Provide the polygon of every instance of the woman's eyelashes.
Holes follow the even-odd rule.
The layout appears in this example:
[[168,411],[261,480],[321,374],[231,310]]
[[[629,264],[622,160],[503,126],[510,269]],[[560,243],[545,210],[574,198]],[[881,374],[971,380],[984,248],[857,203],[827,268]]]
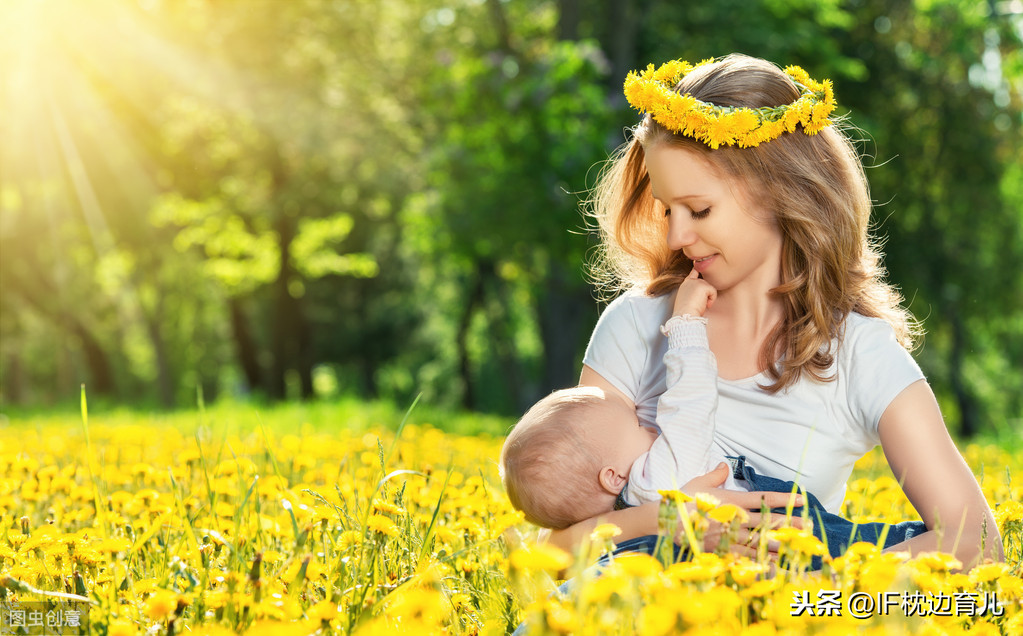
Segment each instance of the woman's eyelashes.
[[[710,207],[700,211],[691,211],[691,217],[694,219],[702,219],[708,216],[710,212]],[[671,208],[665,208],[664,215],[665,217],[669,217],[671,214]]]

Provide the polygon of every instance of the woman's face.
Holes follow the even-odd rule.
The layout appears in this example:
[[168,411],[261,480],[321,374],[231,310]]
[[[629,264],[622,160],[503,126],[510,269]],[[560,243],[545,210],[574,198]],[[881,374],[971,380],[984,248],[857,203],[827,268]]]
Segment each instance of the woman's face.
[[660,142],[645,149],[645,158],[654,198],[661,204],[667,217],[667,246],[674,251],[683,251],[703,277],[721,292],[737,286],[751,286],[756,289],[771,288],[780,284],[782,237],[772,214],[757,204],[755,193],[749,193],[736,181],[723,179],[705,158],[692,151]]

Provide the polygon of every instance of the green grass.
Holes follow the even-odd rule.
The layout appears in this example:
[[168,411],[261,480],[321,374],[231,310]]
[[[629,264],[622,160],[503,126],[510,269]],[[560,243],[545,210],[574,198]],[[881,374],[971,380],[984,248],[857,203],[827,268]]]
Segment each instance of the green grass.
[[[201,410],[197,407],[172,411],[142,410],[131,407],[89,403],[89,421],[109,425],[161,425],[177,428],[183,432],[191,432],[202,424],[227,432],[257,430],[261,421],[267,429],[279,432],[305,432],[316,433],[342,429],[355,432],[375,430],[395,430],[408,412],[410,404],[402,405],[380,400],[364,400],[352,397],[342,397],[337,399],[305,402],[286,402],[270,405],[230,401],[220,401]],[[420,401],[409,415],[409,423],[431,426],[453,434],[504,436],[514,424],[517,418],[435,408]],[[31,427],[65,423],[72,417],[79,417],[77,406],[72,409],[69,405],[48,409],[0,408],[0,426]]]

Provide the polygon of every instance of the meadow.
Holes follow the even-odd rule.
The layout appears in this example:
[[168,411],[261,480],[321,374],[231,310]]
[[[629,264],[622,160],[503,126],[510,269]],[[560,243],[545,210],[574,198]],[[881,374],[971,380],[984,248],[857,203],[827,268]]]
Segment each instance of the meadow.
[[[966,444],[961,447],[996,515],[1008,562],[982,564],[965,573],[948,554],[882,554],[872,545],[858,544],[816,573],[805,570],[810,557],[823,549],[813,537],[792,529],[773,531],[789,566],[770,574],[764,556],[755,560],[704,552],[676,564],[666,549],[659,556],[616,557],[599,578],[586,566],[614,542],[615,528],[602,526],[577,556],[536,544],[536,533],[506,501],[498,476],[497,457],[509,420],[414,409],[406,415],[390,406],[348,403],[260,408],[232,405],[168,415],[97,409],[92,414],[21,414],[0,418],[0,609],[21,603],[44,609],[87,607],[90,634],[500,634],[525,622],[531,633],[822,633],[1023,634],[1023,456],[1008,444]],[[917,519],[877,449],[857,463],[843,513],[856,521]],[[684,533],[697,538],[709,517],[735,524],[742,512],[701,497],[696,514],[684,517]],[[552,594],[563,570],[576,580],[566,594]]]

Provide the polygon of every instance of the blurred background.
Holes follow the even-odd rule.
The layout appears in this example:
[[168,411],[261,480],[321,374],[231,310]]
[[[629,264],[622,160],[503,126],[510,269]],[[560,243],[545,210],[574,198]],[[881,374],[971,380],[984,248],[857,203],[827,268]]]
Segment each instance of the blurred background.
[[1023,0],[685,0],[2,0],[0,21],[0,409],[47,408],[76,400],[83,382],[91,399],[156,409],[195,406],[197,396],[266,402],[350,396],[406,402],[419,393],[431,405],[516,415],[542,394],[576,382],[586,341],[602,307],[584,272],[594,245],[580,210],[600,166],[638,117],[625,105],[620,88],[628,70],[678,57],[692,61],[736,51],[806,68],[814,78],[833,78],[840,107],[860,129],[875,206],[874,233],[884,242],[887,270],[928,332],[916,357],[933,384],[952,430],[962,435],[1023,428]]

